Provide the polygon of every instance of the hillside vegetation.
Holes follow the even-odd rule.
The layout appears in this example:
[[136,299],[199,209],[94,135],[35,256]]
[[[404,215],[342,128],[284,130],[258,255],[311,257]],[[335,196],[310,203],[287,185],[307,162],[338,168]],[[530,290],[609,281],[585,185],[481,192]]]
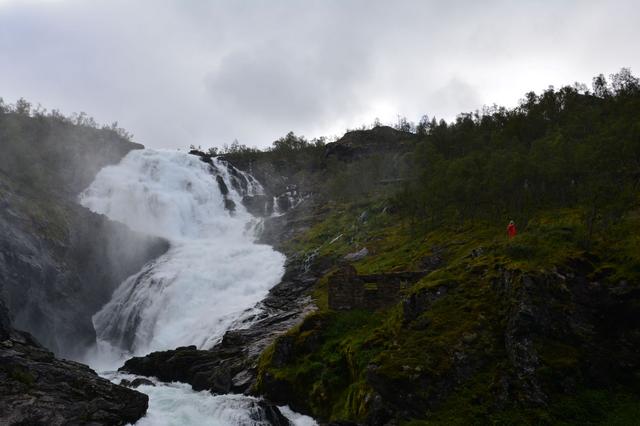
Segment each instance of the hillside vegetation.
[[[423,119],[415,129],[379,127],[348,133],[340,141],[328,144],[311,143],[291,134],[276,143],[270,152],[233,152],[226,157],[281,185],[297,185],[308,198],[293,215],[300,232],[281,244],[284,251],[324,270],[313,294],[318,310],[268,348],[261,357],[257,392],[325,421],[348,421],[375,424],[630,424],[640,413],[639,385],[640,315],[640,216],[637,193],[640,176],[640,84],[624,69],[607,83],[603,76],[595,77],[592,92],[580,85],[528,94],[516,109],[488,108],[482,113],[462,114],[454,123]],[[396,271],[425,271],[425,277],[401,290],[401,300],[379,310],[330,310],[328,303],[328,282],[346,263],[354,266],[359,274],[380,274]],[[520,234],[508,240],[505,227],[510,219],[515,220]],[[367,247],[368,255],[348,262],[344,256]]]

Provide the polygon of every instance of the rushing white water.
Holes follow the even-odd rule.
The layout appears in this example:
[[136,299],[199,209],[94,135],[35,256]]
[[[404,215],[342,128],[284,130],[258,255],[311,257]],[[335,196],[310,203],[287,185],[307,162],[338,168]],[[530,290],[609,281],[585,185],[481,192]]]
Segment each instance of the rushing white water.
[[[209,348],[231,327],[251,315],[252,309],[280,279],[284,271],[284,256],[265,245],[255,244],[253,235],[254,219],[243,207],[241,201],[243,195],[261,192],[262,188],[252,177],[231,169],[223,162],[214,160],[213,166],[203,163],[198,157],[174,151],[141,150],[131,152],[117,165],[104,168],[80,197],[81,204],[112,219],[126,224],[134,230],[165,238],[171,243],[169,251],[123,282],[115,292],[111,300],[93,318],[99,341],[95,351],[88,355],[87,361],[109,378],[117,382],[123,375],[106,371],[122,364],[123,357],[194,344],[201,348]],[[207,392],[194,392],[189,385],[157,383],[156,387],[142,386],[138,389],[150,395],[149,412],[137,425],[265,425],[265,420],[256,415],[255,399],[237,395],[212,395]],[[312,419],[298,415],[283,407],[283,411],[297,425],[315,424]],[[231,200],[235,206],[232,213],[228,208]]]
[[[205,391],[193,391],[189,385],[178,383],[163,383],[151,378],[155,386],[147,385],[140,386],[136,389],[149,395],[149,408],[147,416],[137,422],[135,426],[183,426],[187,425],[210,426],[269,426],[270,424],[258,406],[258,399],[241,395],[213,395]],[[282,414],[291,421],[294,426],[318,426],[312,418],[296,413],[285,406],[279,407]],[[133,380],[135,376],[112,372],[104,376],[117,383],[123,379]]]
[[[170,151],[142,150],[129,153],[120,164],[103,169],[91,185],[81,196],[81,204],[112,219],[125,223],[135,230],[166,238],[172,243],[168,252],[127,280],[116,290],[111,301],[93,317],[99,339],[136,354],[194,344],[201,348],[211,347],[242,314],[265,296],[269,288],[277,283],[283,272],[284,257],[269,246],[256,244],[250,226],[252,219],[241,204],[242,194],[235,190],[231,176],[225,164],[216,161],[213,168],[192,155]],[[235,212],[226,211],[224,198],[212,172],[222,177],[229,191],[227,197],[235,203]],[[246,179],[248,193],[262,189],[252,179]]]

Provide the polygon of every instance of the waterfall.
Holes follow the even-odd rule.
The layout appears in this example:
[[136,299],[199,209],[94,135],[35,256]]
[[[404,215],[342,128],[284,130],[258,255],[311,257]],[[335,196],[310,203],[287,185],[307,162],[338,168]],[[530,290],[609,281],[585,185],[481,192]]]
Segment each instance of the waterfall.
[[251,225],[254,218],[242,207],[242,196],[261,192],[262,187],[253,178],[216,159],[209,165],[195,156],[179,152],[146,149],[131,152],[117,165],[104,168],[80,197],[81,204],[112,219],[126,224],[134,230],[166,238],[171,244],[168,252],[122,283],[109,302],[93,317],[98,339],[133,354],[140,354],[192,344],[205,348],[212,346],[234,322],[239,321],[279,280],[283,274],[284,256],[268,246],[255,243]]
[[[126,376],[111,369],[122,364],[124,357],[188,345],[209,348],[229,329],[256,314],[251,310],[283,276],[285,257],[268,246],[255,243],[254,230],[259,223],[242,206],[242,196],[262,194],[262,187],[253,177],[236,169],[225,161],[215,159],[209,164],[192,155],[178,152],[146,149],[131,152],[117,165],[107,167],[100,171],[93,182],[80,196],[80,203],[95,212],[126,224],[134,230],[168,239],[170,247],[166,253],[123,282],[114,293],[111,299],[93,318],[99,344],[86,361],[115,383]],[[153,379],[157,386],[141,386],[137,389],[149,395],[149,408],[146,416],[138,422],[137,426],[234,425],[266,426],[270,423],[257,399],[240,395],[213,395],[207,392],[195,392],[187,384],[165,384]],[[283,413],[296,426],[317,425],[311,418],[294,413],[286,407],[281,407]]]

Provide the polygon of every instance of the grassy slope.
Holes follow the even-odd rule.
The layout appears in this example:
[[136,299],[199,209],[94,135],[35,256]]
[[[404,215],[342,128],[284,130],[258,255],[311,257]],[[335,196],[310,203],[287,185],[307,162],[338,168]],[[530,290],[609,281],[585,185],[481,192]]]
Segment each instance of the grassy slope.
[[[383,399],[401,398],[410,408],[411,424],[532,423],[560,423],[565,422],[627,424],[640,413],[640,400],[629,386],[603,389],[578,383],[571,392],[553,390],[553,384],[578,367],[584,354],[567,342],[550,339],[535,342],[541,358],[543,381],[550,383],[550,401],[546,409],[508,404],[497,410],[496,390],[502,370],[506,368],[504,342],[505,314],[510,301],[501,299],[491,285],[502,270],[538,274],[551,273],[571,262],[598,257],[598,263],[590,278],[614,283],[623,279],[638,284],[640,275],[640,215],[630,215],[607,234],[588,242],[580,216],[574,211],[550,211],[531,220],[514,240],[508,242],[502,224],[471,223],[454,229],[421,230],[384,211],[383,204],[364,205],[330,205],[331,214],[291,244],[293,250],[336,259],[361,247],[367,247],[372,254],[354,264],[359,273],[367,273],[418,269],[421,260],[437,251],[445,253],[446,266],[431,273],[408,290],[408,294],[445,286],[449,292],[410,325],[403,324],[401,304],[376,312],[334,312],[327,308],[326,276],[318,282],[314,295],[320,309],[287,335],[294,341],[294,356],[283,365],[272,363],[274,347],[264,352],[261,362],[261,376],[268,374],[291,386],[294,404],[322,419],[363,421],[370,413],[373,382],[382,381],[394,394],[382,395]],[[469,375],[460,371],[459,356],[466,357],[464,364],[472,371]],[[363,211],[367,211],[367,221],[359,219]]]

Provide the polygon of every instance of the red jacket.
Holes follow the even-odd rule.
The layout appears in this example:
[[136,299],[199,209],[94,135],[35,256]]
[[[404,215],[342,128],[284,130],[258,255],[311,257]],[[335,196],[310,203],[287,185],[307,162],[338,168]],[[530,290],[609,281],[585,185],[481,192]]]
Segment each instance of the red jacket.
[[515,224],[511,224],[511,222],[507,227],[507,231],[509,238],[512,238],[516,236],[517,232],[517,230]]

